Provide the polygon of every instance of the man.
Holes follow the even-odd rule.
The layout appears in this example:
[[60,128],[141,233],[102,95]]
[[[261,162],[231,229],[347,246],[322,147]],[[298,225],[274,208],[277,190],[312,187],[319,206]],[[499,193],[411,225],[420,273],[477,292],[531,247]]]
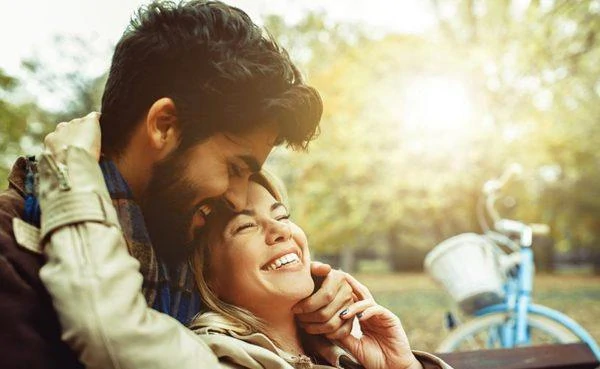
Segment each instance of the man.
[[[206,216],[217,201],[223,201],[235,210],[245,207],[248,178],[261,167],[274,145],[285,143],[295,148],[304,148],[315,135],[322,112],[322,104],[317,92],[305,84],[284,50],[268,37],[240,10],[218,2],[195,1],[183,4],[155,3],[139,11],[116,47],[103,98],[100,120],[102,156],[100,164],[130,252],[139,260],[144,278],[142,289],[149,305],[185,323],[199,310],[199,301],[185,260],[196,233],[201,231]],[[0,368],[79,368],[78,360],[60,341],[60,327],[49,297],[37,275],[43,260],[39,247],[39,216],[33,191],[34,161],[22,158],[16,162],[9,179],[11,187],[0,195],[0,345]],[[321,289],[296,308],[310,333],[344,334],[348,330],[337,314],[351,299],[349,287],[326,266],[316,265],[313,272],[326,277]],[[47,216],[57,227],[66,224],[87,211],[64,204]],[[99,118],[96,113],[85,118],[57,125],[57,130],[69,130],[70,125],[93,126]],[[51,133],[46,142],[55,152],[71,143],[68,139],[53,139]],[[69,188],[69,168],[62,165],[56,169],[62,175],[61,186]]]

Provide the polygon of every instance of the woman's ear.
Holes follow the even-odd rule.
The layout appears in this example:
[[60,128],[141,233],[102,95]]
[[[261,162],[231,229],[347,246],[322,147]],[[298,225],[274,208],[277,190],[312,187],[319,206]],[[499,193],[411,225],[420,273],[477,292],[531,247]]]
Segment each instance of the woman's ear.
[[160,98],[152,104],[149,110],[145,121],[148,140],[151,148],[155,149],[156,156],[156,160],[162,160],[167,156],[178,146],[180,137],[180,129],[175,104],[171,98]]

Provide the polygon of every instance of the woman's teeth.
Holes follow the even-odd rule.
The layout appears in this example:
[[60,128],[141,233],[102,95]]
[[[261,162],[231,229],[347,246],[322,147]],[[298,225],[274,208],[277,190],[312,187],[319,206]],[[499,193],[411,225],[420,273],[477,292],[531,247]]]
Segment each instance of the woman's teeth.
[[264,268],[268,271],[276,270],[287,264],[292,264],[299,263],[300,259],[298,255],[294,253],[289,253],[277,259],[269,265]]

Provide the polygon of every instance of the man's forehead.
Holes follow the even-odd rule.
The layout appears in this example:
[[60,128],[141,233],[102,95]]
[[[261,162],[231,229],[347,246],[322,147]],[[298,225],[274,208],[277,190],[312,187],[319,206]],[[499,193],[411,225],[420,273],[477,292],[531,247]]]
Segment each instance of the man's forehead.
[[277,126],[273,124],[269,124],[267,125],[261,126],[249,132],[237,134],[224,132],[223,134],[226,139],[237,145],[248,147],[269,146],[273,146],[278,142],[279,130]]
[[236,147],[236,151],[235,156],[246,163],[253,172],[259,171],[266,158],[274,146],[277,139],[277,133],[273,130],[266,128],[265,129],[257,130],[251,133],[238,135],[234,134],[223,133],[224,138]]

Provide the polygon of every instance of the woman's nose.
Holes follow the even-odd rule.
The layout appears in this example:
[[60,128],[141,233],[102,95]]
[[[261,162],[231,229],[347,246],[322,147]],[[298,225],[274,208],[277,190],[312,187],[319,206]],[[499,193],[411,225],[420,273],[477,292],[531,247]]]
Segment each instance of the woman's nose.
[[266,238],[267,244],[272,245],[289,240],[292,235],[291,229],[289,225],[283,222],[275,220],[271,220],[269,224],[267,230]]

